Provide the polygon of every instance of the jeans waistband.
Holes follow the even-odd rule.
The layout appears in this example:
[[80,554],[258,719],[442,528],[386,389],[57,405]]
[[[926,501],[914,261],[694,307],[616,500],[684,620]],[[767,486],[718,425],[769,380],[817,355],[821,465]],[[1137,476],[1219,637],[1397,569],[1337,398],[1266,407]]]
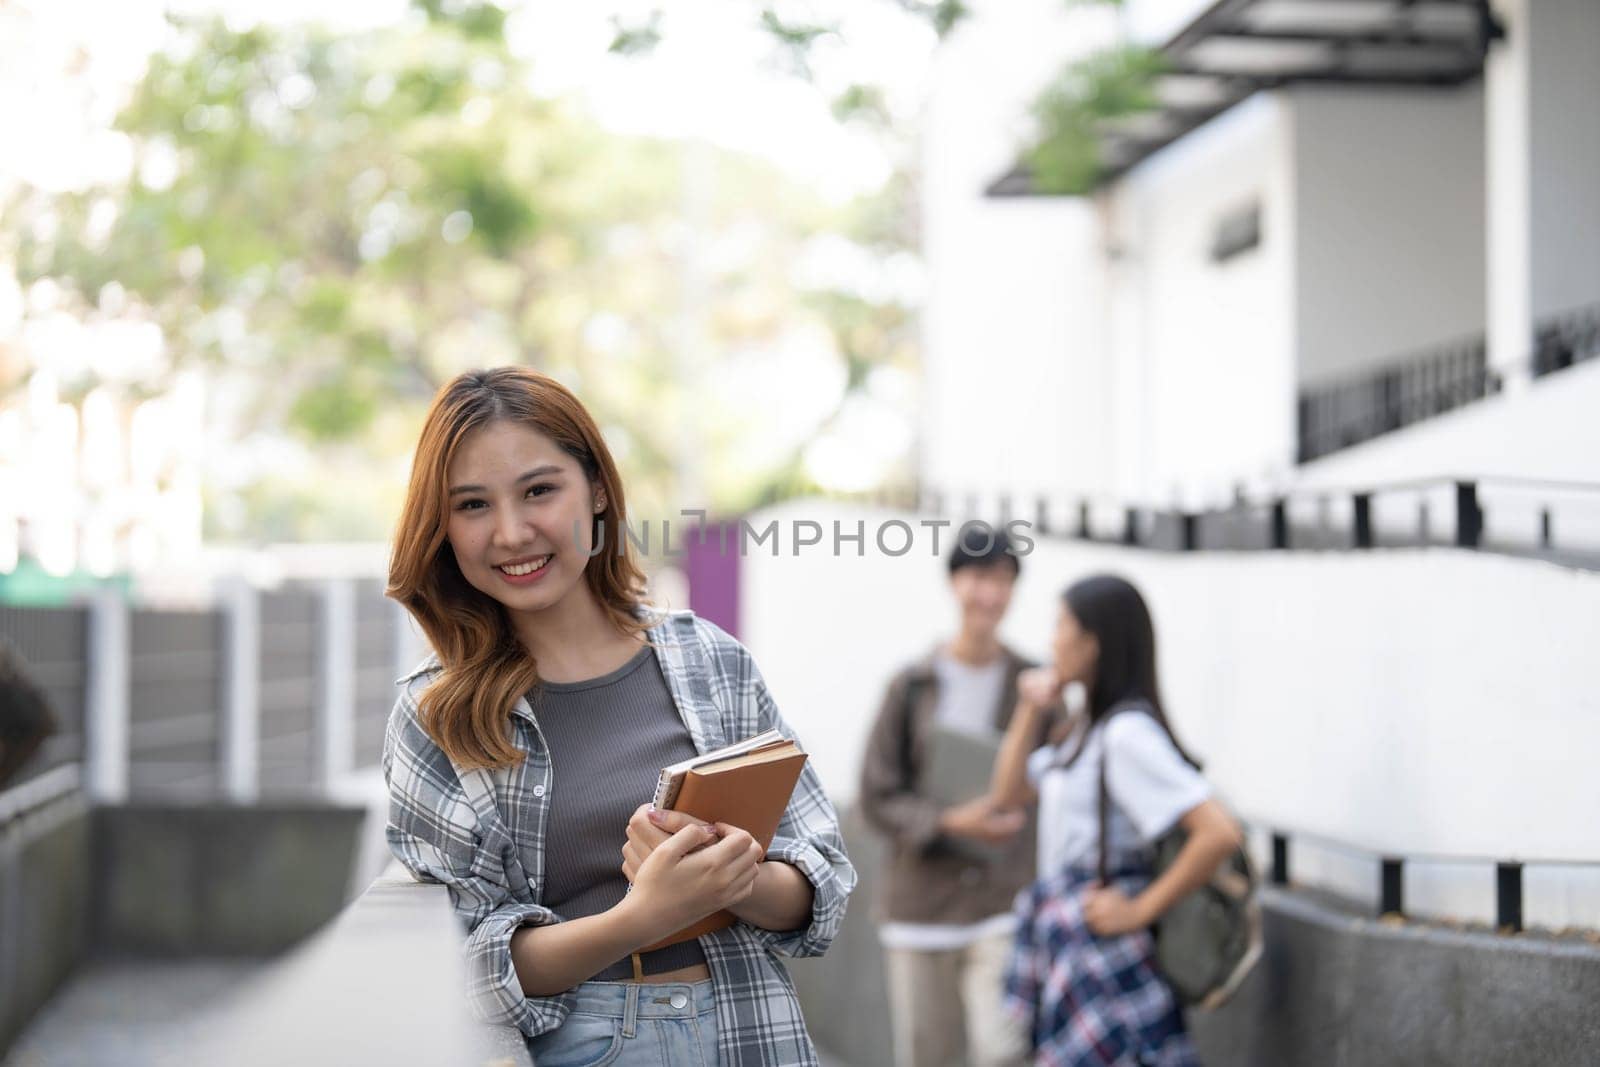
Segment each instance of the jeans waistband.
[[634,1019],[665,1018],[684,1018],[707,1013],[716,1010],[713,983],[710,979],[691,983],[648,983],[593,981],[583,983],[573,991],[572,1011],[620,1018],[629,1021],[630,1013]]

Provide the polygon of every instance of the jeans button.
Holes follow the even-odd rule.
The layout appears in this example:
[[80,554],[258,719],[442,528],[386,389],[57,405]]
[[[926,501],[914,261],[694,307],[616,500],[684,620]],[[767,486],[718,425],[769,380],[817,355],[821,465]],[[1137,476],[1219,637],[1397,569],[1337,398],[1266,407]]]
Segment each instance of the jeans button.
[[688,997],[682,993],[674,993],[670,998],[671,1007],[677,1010],[682,1010],[688,1005]]

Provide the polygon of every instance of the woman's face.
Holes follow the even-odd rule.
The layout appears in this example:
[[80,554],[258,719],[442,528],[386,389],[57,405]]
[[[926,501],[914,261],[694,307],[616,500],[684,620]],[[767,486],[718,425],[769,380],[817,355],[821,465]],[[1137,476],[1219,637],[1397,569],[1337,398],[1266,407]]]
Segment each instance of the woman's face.
[[1077,681],[1087,686],[1092,685],[1099,652],[1098,641],[1094,634],[1082,627],[1069,608],[1063,602],[1059,614],[1053,647],[1055,669],[1062,680],[1068,682]]
[[582,583],[592,544],[593,518],[606,505],[603,496],[589,481],[578,462],[546,435],[519,423],[497,420],[470,433],[460,444],[447,472],[447,538],[462,574],[473,587],[514,611],[538,612],[554,605]]

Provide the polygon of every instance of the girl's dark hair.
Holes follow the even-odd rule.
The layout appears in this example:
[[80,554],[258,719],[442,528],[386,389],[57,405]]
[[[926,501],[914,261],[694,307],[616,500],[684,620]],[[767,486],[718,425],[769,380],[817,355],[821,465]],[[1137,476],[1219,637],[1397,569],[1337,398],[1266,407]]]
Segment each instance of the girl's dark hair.
[[1091,727],[1099,723],[1115,705],[1128,701],[1144,702],[1185,760],[1197,768],[1201,765],[1178,742],[1167,719],[1160,694],[1156,664],[1156,641],[1152,619],[1143,597],[1130,582],[1113,574],[1090,575],[1070,585],[1063,593],[1064,603],[1081,628],[1096,636],[1099,652],[1094,681],[1089,693],[1089,718]]

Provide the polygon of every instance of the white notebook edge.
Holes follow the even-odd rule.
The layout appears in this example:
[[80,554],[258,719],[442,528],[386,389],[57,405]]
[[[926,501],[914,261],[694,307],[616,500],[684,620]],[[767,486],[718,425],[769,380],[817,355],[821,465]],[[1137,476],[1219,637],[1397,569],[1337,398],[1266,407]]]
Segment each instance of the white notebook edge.
[[668,810],[675,801],[685,776],[690,770],[737,757],[767,746],[789,741],[778,729],[771,729],[728,746],[704,753],[661,769],[652,802],[657,809]]

